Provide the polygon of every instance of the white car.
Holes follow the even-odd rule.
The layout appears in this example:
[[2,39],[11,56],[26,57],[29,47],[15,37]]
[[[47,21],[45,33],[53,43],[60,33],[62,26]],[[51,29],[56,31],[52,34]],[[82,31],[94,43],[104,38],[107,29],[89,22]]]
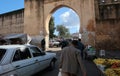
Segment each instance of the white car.
[[49,44],[50,47],[54,47],[55,46],[59,47],[60,42],[58,41],[50,41]]
[[53,67],[54,67],[56,59],[56,55],[55,53],[45,52],[43,51],[39,48],[33,45],[3,45],[1,46],[0,47],[0,76],[29,76],[33,75],[38,72],[48,67],[52,68]]

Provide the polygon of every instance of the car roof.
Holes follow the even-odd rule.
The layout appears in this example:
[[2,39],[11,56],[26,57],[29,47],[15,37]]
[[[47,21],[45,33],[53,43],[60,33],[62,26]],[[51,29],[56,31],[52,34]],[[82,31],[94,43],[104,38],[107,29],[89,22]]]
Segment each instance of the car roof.
[[35,45],[2,45],[1,44],[0,49],[10,49],[22,47],[33,46]]

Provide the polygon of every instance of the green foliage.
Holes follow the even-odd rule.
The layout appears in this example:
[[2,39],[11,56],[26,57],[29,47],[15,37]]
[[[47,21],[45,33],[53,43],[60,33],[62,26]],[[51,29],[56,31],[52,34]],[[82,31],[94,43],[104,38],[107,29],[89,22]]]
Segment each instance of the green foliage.
[[70,37],[70,35],[69,28],[68,30],[65,26],[61,25],[57,25],[57,28],[56,28],[60,37]]
[[56,28],[53,26],[55,25],[54,22],[54,17],[51,17],[49,24],[49,37],[51,38],[55,37],[54,32]]

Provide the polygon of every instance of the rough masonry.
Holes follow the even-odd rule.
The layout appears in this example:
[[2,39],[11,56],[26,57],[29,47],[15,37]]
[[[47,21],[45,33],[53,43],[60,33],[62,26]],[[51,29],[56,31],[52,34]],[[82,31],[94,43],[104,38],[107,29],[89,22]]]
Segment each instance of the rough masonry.
[[[49,21],[53,13],[60,8],[65,7],[71,8],[72,9],[77,13],[80,18],[81,25],[80,30],[81,35],[82,33],[82,41],[85,45],[89,45],[87,44],[94,46],[98,49],[105,49],[109,50],[114,49],[120,49],[120,34],[119,36],[120,30],[119,32],[120,26],[120,1],[118,0],[25,0],[25,8],[2,14],[0,16],[0,34],[3,35],[1,34],[20,33],[26,33],[33,37],[33,39],[38,39],[45,36],[46,42],[48,42],[49,38]],[[49,47],[47,43],[46,45],[46,49],[47,48]],[[37,42],[40,43],[40,41]]]

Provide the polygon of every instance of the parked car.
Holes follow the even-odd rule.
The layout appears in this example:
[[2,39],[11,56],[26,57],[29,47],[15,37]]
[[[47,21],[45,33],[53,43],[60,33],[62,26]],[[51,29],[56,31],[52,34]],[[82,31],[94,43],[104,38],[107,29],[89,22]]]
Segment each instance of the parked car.
[[52,47],[57,46],[55,47],[59,47],[60,43],[59,41],[55,41],[53,40],[49,42],[49,46]]
[[47,52],[42,51],[41,49],[33,45],[4,45],[0,46],[0,76],[30,76],[48,67],[52,69],[53,68],[54,68],[55,63],[56,59],[56,55],[55,53]]

